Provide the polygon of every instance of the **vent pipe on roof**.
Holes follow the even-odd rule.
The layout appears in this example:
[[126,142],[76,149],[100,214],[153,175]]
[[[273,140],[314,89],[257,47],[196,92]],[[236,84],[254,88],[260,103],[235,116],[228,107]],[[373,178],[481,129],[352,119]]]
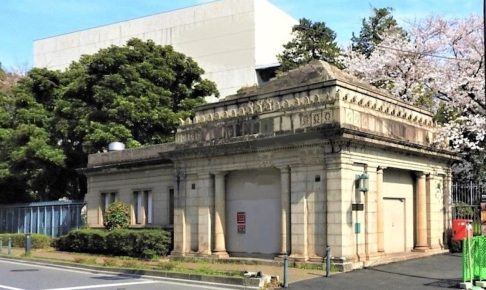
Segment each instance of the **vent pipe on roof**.
[[120,142],[113,142],[108,145],[108,150],[111,151],[123,151],[125,148],[125,144],[124,144]]

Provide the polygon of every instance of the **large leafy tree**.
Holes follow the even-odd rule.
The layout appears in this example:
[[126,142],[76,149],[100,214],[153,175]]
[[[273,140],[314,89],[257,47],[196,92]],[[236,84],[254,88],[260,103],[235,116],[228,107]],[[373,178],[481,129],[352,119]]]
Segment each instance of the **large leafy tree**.
[[369,56],[350,49],[345,60],[348,71],[390,92],[397,97],[415,104],[421,104],[425,100],[430,100],[428,107],[436,112],[436,119],[445,125],[443,133],[453,148],[464,155],[465,161],[455,167],[458,178],[486,178],[484,171],[486,140],[486,116],[484,42],[483,37],[484,29],[483,18],[474,15],[463,19],[446,19],[439,17],[432,17],[413,23],[407,30],[407,39],[398,33],[389,33]]
[[362,26],[358,37],[353,33],[351,41],[352,41],[352,49],[368,57],[369,57],[376,47],[381,43],[388,33],[400,34],[404,36],[406,35],[402,28],[398,26],[397,22],[394,18],[392,14],[393,9],[389,7],[384,8],[373,8],[373,15],[362,19]]
[[53,113],[49,108],[54,100],[53,91],[55,84],[50,82],[58,80],[55,72],[33,69],[27,77],[22,79],[11,90],[3,95],[0,101],[0,124],[2,128],[0,132],[0,148],[2,152],[0,156],[0,200],[5,202],[30,200],[30,198],[39,199],[47,199],[53,195],[57,197],[56,184],[59,180],[57,175],[61,170],[64,164],[64,154],[56,145],[56,141],[52,139],[49,131]]
[[10,182],[16,175],[23,185],[18,191],[20,196],[24,193],[35,199],[50,199],[62,196],[81,199],[86,190],[86,180],[75,171],[87,165],[87,154],[106,151],[109,143],[115,141],[124,142],[129,148],[171,141],[179,119],[191,116],[194,106],[204,103],[204,97],[217,93],[215,84],[202,78],[203,70],[191,59],[167,46],[160,46],[151,41],[132,39],[123,46],[112,46],[92,55],[83,56],[78,62],[74,62],[65,72],[50,71],[45,69],[34,69],[14,88],[12,97],[6,97],[3,104],[5,119],[0,110],[0,123],[4,119],[9,123],[0,144],[5,149],[0,167],[4,175],[0,177],[0,183]]
[[284,51],[280,54],[277,57],[281,65],[278,72],[284,72],[295,68],[301,65],[306,64],[314,60],[323,60],[340,67],[339,58],[341,51],[336,42],[336,33],[330,28],[326,26],[325,22],[313,22],[305,18],[299,20],[299,24],[293,26],[292,33],[294,37],[291,41],[284,45]]
[[56,103],[57,129],[60,139],[65,146],[78,147],[86,153],[98,152],[107,149],[107,144],[113,141],[125,142],[130,148],[144,144],[154,144],[172,140],[174,131],[179,119],[190,116],[194,107],[204,102],[204,97],[217,93],[214,83],[201,79],[203,71],[193,60],[175,51],[169,46],[161,46],[149,41],[145,42],[137,39],[132,39],[123,47],[114,46],[104,49],[93,55],[82,57],[79,62],[73,63],[64,75],[66,84],[63,89],[62,96]]

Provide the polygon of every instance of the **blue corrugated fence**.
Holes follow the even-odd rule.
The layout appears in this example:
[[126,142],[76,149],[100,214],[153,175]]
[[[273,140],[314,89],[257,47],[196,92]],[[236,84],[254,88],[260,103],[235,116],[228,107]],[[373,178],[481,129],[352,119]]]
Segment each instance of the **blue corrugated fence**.
[[82,209],[84,205],[84,201],[61,201],[39,202],[23,204],[4,205],[0,205],[0,233],[36,233],[49,235],[55,237],[65,234],[71,230],[83,226]]

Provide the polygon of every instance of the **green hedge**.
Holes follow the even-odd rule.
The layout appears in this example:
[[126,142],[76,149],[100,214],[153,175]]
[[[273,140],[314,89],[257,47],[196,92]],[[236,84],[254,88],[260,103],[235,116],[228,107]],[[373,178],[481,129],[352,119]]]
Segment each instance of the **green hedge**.
[[58,250],[65,251],[105,254],[120,256],[127,256],[143,258],[152,258],[155,256],[164,256],[169,253],[171,244],[171,237],[169,232],[159,229],[132,230],[126,229],[122,229],[110,231],[95,229],[81,229],[69,232],[68,234],[57,239],[54,245]]
[[[12,242],[12,247],[24,247],[25,234],[13,234],[7,233],[5,234],[0,234],[0,240],[2,240],[4,248],[5,247],[6,247],[8,242],[8,238],[10,237]],[[51,245],[52,239],[50,236],[39,234],[32,234],[32,247],[35,249],[40,249],[47,248]]]

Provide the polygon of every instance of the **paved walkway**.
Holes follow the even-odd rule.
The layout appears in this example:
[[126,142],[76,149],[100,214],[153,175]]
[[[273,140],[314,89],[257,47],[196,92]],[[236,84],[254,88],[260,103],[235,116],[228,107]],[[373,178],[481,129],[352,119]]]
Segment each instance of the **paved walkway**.
[[316,278],[290,284],[289,289],[309,290],[314,289],[344,289],[349,290],[353,289],[366,290],[388,289],[421,290],[448,289],[457,288],[461,278],[461,263],[462,259],[459,254],[444,254],[429,257],[383,265],[351,272],[332,275],[330,278]]

